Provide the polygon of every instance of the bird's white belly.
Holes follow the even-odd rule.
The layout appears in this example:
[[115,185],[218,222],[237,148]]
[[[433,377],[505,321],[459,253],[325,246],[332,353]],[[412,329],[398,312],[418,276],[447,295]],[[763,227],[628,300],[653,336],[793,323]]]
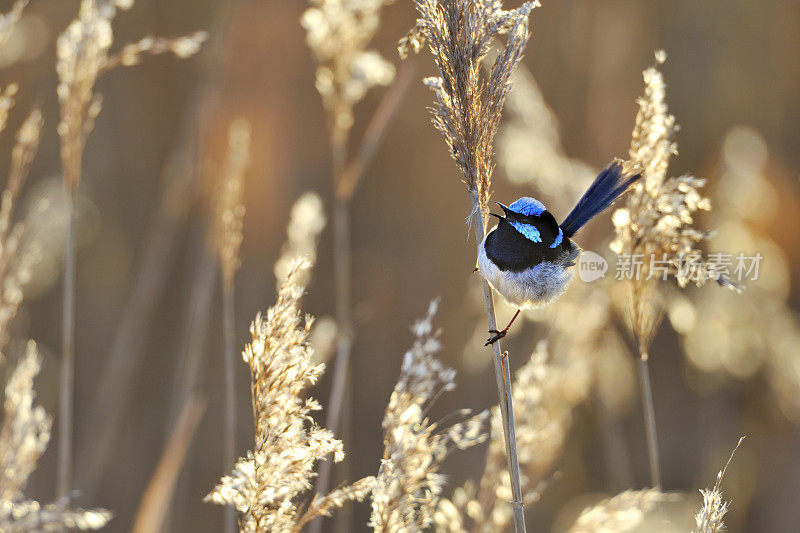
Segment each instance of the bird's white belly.
[[557,299],[564,291],[574,275],[574,269],[550,262],[544,261],[534,267],[518,272],[503,271],[486,256],[484,242],[479,248],[478,267],[479,271],[497,293],[501,295],[508,303],[522,309],[533,309],[541,307]]

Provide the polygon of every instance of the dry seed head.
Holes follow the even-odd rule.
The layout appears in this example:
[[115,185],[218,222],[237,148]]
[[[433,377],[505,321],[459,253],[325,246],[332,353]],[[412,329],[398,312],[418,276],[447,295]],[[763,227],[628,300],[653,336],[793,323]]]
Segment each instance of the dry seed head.
[[311,0],[311,6],[302,14],[301,23],[307,33],[307,44],[314,54],[317,63],[316,78],[316,87],[321,96],[329,117],[331,133],[340,136],[346,136],[353,123],[352,107],[363,99],[367,91],[374,86],[390,84],[394,77],[395,68],[375,51],[365,49],[379,27],[381,8],[394,0]]
[[225,164],[216,202],[214,227],[217,233],[216,240],[223,278],[227,281],[231,281],[240,264],[239,253],[243,237],[242,228],[245,209],[243,202],[244,176],[250,160],[251,128],[249,121],[238,119],[231,124],[228,134],[228,146]]
[[669,499],[669,495],[663,493],[656,489],[646,489],[642,490],[629,490],[621,493],[611,498],[606,499],[597,504],[582,511],[574,524],[569,528],[569,533],[612,533],[632,530],[642,522],[646,514],[653,509],[657,503]]
[[23,10],[28,3],[28,0],[16,0],[9,11],[4,14],[0,14],[0,46],[3,46],[11,34],[16,24],[21,18]]
[[42,505],[37,501],[25,499],[23,492],[30,475],[36,467],[38,460],[47,448],[52,420],[41,406],[34,406],[35,394],[32,381],[39,373],[41,360],[34,342],[29,340],[25,353],[18,363],[5,388],[4,416],[0,433],[0,530],[9,532],[16,531],[46,531],[59,530],[65,527],[85,530],[103,528],[111,518],[111,513],[103,509],[89,510],[67,508],[61,503]]
[[[399,44],[401,56],[420,49],[423,43],[427,42],[438,70],[438,76],[424,81],[436,93],[432,110],[434,126],[443,134],[449,150],[462,172],[468,189],[475,200],[474,205],[485,211],[489,202],[493,164],[493,146],[506,96],[510,88],[510,75],[522,57],[524,48],[529,37],[528,20],[531,10],[539,5],[538,1],[526,2],[516,9],[504,10],[499,0],[456,0],[448,2],[437,0],[415,0],[420,17],[416,25]],[[488,74],[484,73],[481,65],[495,39],[502,34],[507,36]]]
[[297,531],[312,518],[326,514],[354,499],[363,499],[372,487],[375,478],[365,478],[347,487],[342,487],[316,499],[303,513],[298,499],[312,487],[311,481],[316,475],[314,468],[317,461],[325,460],[330,453],[337,462],[344,458],[343,444],[328,431],[318,426],[310,416],[312,411],[321,409],[319,403],[305,395],[305,389],[317,382],[325,366],[312,364],[312,349],[307,340],[312,318],[302,316],[299,303],[305,287],[299,283],[299,274],[311,264],[301,260],[293,264],[273,306],[263,315],[258,315],[250,327],[251,340],[241,355],[250,368],[252,405],[255,421],[255,441],[253,450],[237,462],[232,473],[225,476],[204,501],[233,506],[240,512],[241,531]]
[[81,0],[79,14],[58,38],[56,70],[59,78],[57,93],[59,98],[61,119],[57,129],[61,140],[61,156],[65,182],[71,191],[76,188],[80,179],[83,152],[87,138],[93,128],[95,119],[101,108],[101,98],[94,93],[94,85],[101,74],[119,65],[130,65],[138,63],[143,54],[172,53],[179,57],[186,57],[196,52],[206,37],[206,33],[200,32],[185,37],[171,38],[148,37],[136,43],[125,46],[119,54],[108,55],[113,42],[113,33],[111,23],[116,14],[116,8],[125,10],[132,6],[133,0],[118,0],[110,2],[95,0]]
[[722,480],[732,460],[734,455],[746,437],[741,437],[729,457],[723,469],[719,471],[713,489],[700,489],[703,500],[703,505],[695,516],[696,528],[695,533],[723,533],[726,529],[723,519],[730,506],[730,502],[724,501],[720,488]]
[[[316,192],[306,192],[292,205],[289,222],[287,226],[287,240],[281,248],[281,254],[274,266],[274,272],[278,286],[284,282],[288,273],[290,265],[299,259],[304,257],[312,262],[316,261],[317,239],[327,223],[322,200]],[[308,282],[306,278],[300,278],[302,283]]]
[[488,415],[486,411],[445,428],[426,417],[430,407],[442,393],[455,388],[455,371],[444,366],[434,355],[440,350],[439,332],[434,330],[432,322],[438,307],[438,301],[434,300],[430,305],[426,317],[415,324],[412,329],[415,336],[413,347],[404,356],[400,376],[388,404],[383,422],[385,448],[372,497],[372,512],[370,525],[379,532],[416,531],[432,525],[444,483],[444,476],[439,472],[443,462],[453,448],[464,449],[484,441],[486,437],[484,430]]
[[[634,185],[626,200],[626,206],[616,210],[613,216],[616,232],[615,238],[610,247],[614,253],[643,258],[641,268],[632,282],[631,323],[633,332],[642,353],[647,351],[661,316],[661,309],[655,297],[658,293],[654,274],[651,270],[655,260],[667,266],[670,275],[675,278],[680,288],[692,283],[701,285],[710,280],[737,290],[737,286],[722,276],[714,264],[702,260],[700,246],[711,234],[694,228],[694,218],[697,212],[711,210],[710,201],[699,193],[706,181],[687,175],[672,178],[667,175],[670,157],[678,152],[673,137],[677,129],[674,116],[668,113],[663,76],[655,65],[643,71],[644,95],[638,102],[639,107],[632,136],[629,164],[642,169],[643,179]],[[656,60],[662,64],[666,57],[664,51],[657,51]]]
[[20,223],[12,227],[12,220],[20,191],[28,174],[29,167],[38,147],[43,121],[40,109],[34,109],[23,123],[16,135],[16,143],[13,149],[7,185],[0,198],[0,357],[2,360],[2,351],[9,339],[8,325],[15,316],[23,298],[23,286],[30,279],[31,270],[40,257],[38,243],[23,238],[26,234],[24,224]]

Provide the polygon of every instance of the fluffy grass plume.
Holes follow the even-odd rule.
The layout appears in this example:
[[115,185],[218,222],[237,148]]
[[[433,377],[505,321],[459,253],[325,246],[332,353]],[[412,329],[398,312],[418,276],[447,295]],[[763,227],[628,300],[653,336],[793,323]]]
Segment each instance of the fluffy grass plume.
[[[641,352],[646,353],[659,322],[660,310],[654,302],[655,281],[673,276],[681,288],[691,283],[701,285],[710,279],[733,289],[738,287],[720,274],[715,265],[702,259],[700,246],[710,236],[710,232],[697,229],[694,224],[697,212],[711,210],[710,201],[699,192],[706,181],[689,175],[669,177],[667,173],[671,156],[677,153],[677,144],[673,138],[678,128],[673,115],[669,114],[666,99],[666,89],[662,73],[653,65],[643,72],[645,86],[644,95],[638,101],[639,108],[636,118],[629,155],[632,163],[642,168],[643,177],[626,197],[626,205],[614,211],[613,220],[617,234],[610,246],[614,253],[642,257],[641,274],[633,282],[632,327]],[[656,55],[657,63],[663,63],[667,56],[660,50]]]
[[723,533],[726,529],[723,519],[729,509],[730,503],[724,500],[720,489],[722,480],[735,454],[745,437],[741,437],[728,459],[723,469],[718,472],[715,484],[712,489],[700,489],[703,500],[702,506],[695,517],[696,527],[694,533]]
[[[15,316],[23,298],[23,287],[30,277],[32,269],[39,259],[38,245],[26,238],[26,229],[23,223],[12,223],[20,192],[28,175],[29,168],[38,148],[43,122],[41,111],[35,108],[25,120],[17,132],[5,189],[0,200],[0,282],[2,286],[0,293],[0,356],[9,339],[8,328],[10,322]],[[0,131],[5,125],[4,113],[0,112]],[[0,96],[0,110],[3,106],[2,100],[5,96]]]
[[432,422],[426,414],[440,395],[455,388],[455,371],[443,365],[434,355],[440,350],[439,332],[434,330],[432,322],[438,307],[438,301],[432,301],[426,317],[415,324],[413,328],[415,339],[413,346],[404,356],[400,376],[392,394],[383,420],[384,440],[384,453],[372,498],[372,512],[370,524],[378,532],[417,531],[432,525],[445,478],[439,471],[450,450],[467,448],[486,440],[486,434],[482,431],[489,413],[485,411],[465,421],[444,428],[440,422]]
[[[493,164],[494,138],[498,130],[504,103],[509,90],[511,73],[521,59],[529,37],[528,16],[538,2],[526,2],[516,9],[504,10],[498,0],[456,0],[448,2],[437,0],[415,0],[420,17],[415,27],[399,42],[399,51],[404,58],[410,51],[419,51],[427,42],[439,74],[425,79],[425,83],[434,91],[435,101],[432,109],[434,126],[443,134],[450,152],[463,174],[468,190],[477,199],[481,209],[487,209],[490,193]],[[481,65],[495,39],[502,35],[508,35],[488,74],[484,74]]]
[[78,16],[57,39],[57,60],[56,69],[59,80],[57,91],[60,104],[61,120],[58,126],[58,132],[61,138],[61,156],[65,182],[70,190],[76,188],[80,180],[82,159],[85,143],[94,126],[94,121],[101,109],[101,96],[94,92],[95,83],[102,74],[118,66],[131,66],[139,63],[145,55],[170,53],[181,58],[192,56],[198,52],[207,35],[203,32],[175,38],[148,36],[137,42],[125,45],[118,53],[110,54],[113,39],[112,22],[118,10],[126,10],[133,6],[133,0],[81,0]]
[[311,0],[311,6],[302,14],[301,23],[307,33],[307,44],[314,54],[318,66],[315,74],[316,88],[322,98],[329,120],[329,130],[333,138],[331,142],[346,144],[346,140],[353,123],[353,106],[364,98],[367,91],[374,86],[391,84],[396,69],[376,51],[367,49],[368,44],[377,31],[380,21],[380,11],[384,5],[390,4],[394,0]]
[[569,530],[569,533],[620,533],[631,530],[641,524],[646,514],[654,508],[658,502],[665,500],[668,496],[656,489],[645,489],[643,490],[627,490],[611,498],[606,499],[593,506],[583,510]]
[[40,361],[35,342],[29,341],[25,353],[18,363],[5,388],[4,418],[0,430],[0,530],[7,532],[40,531],[54,531],[68,528],[85,530],[102,528],[111,518],[111,513],[102,509],[88,510],[67,508],[62,501],[44,505],[24,497],[24,490],[30,475],[36,467],[39,459],[46,449],[49,442],[52,420],[41,406],[34,405],[35,395],[33,380],[40,371]]
[[[636,183],[627,197],[625,206],[616,210],[612,216],[617,235],[610,246],[615,253],[624,255],[630,263],[631,294],[628,312],[631,330],[639,351],[640,386],[644,410],[652,486],[661,486],[655,417],[648,363],[650,346],[663,316],[657,282],[672,276],[681,288],[693,283],[699,286],[710,280],[717,281],[721,285],[738,290],[738,286],[722,276],[714,264],[704,260],[700,246],[711,234],[694,227],[696,211],[711,209],[710,201],[698,192],[706,181],[692,176],[668,177],[668,169],[671,156],[677,153],[677,145],[673,138],[677,128],[675,117],[668,113],[663,76],[656,66],[651,66],[642,73],[645,85],[644,96],[640,98],[629,154],[632,165],[642,169],[643,178]],[[656,51],[656,63],[661,64],[667,59],[664,51]]]
[[217,251],[223,279],[229,281],[233,279],[236,271],[240,267],[239,252],[243,238],[242,233],[242,227],[245,208],[243,201],[245,172],[249,163],[251,139],[251,126],[249,122],[243,119],[233,121],[228,132],[228,145],[227,154],[217,195],[214,213]]
[[258,315],[251,326],[251,340],[243,352],[243,358],[250,368],[252,405],[255,422],[255,444],[253,450],[239,460],[231,474],[225,476],[204,501],[234,506],[240,514],[239,523],[241,531],[298,531],[313,518],[329,514],[349,501],[365,499],[374,484],[374,477],[364,478],[348,486],[338,488],[325,495],[316,495],[305,508],[298,499],[310,489],[316,463],[332,453],[336,462],[344,458],[342,443],[329,432],[315,424],[309,413],[322,407],[312,398],[302,398],[306,388],[316,382],[324,371],[324,364],[312,365],[312,349],[307,340],[312,319],[301,314],[300,301],[305,288],[297,282],[299,274],[311,265],[299,260],[291,268],[274,304],[264,316]]
[[3,46],[11,34],[16,24],[21,18],[23,10],[28,3],[28,0],[16,0],[9,11],[3,14],[0,14],[0,46]]
[[[315,192],[310,191],[301,195],[292,205],[286,231],[287,239],[282,246],[280,255],[274,266],[274,273],[278,288],[284,283],[290,268],[299,258],[306,257],[312,263],[316,261],[317,241],[327,222],[321,197]],[[308,282],[308,271],[299,274],[302,285]],[[320,347],[315,346],[315,352]]]

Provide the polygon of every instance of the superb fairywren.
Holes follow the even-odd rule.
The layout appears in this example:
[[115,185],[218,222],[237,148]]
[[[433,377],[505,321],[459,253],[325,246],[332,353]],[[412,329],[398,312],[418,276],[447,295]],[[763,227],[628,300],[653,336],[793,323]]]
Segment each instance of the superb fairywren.
[[575,273],[573,267],[581,251],[580,247],[571,240],[572,236],[592,218],[607,208],[642,175],[625,171],[621,163],[615,161],[601,172],[564,221],[560,225],[541,202],[533,198],[523,197],[507,206],[497,202],[504,212],[504,216],[490,213],[499,219],[497,226],[485,236],[479,249],[477,269],[492,287],[509,303],[519,308],[505,329],[489,331],[493,335],[486,341],[487,346],[505,336],[514,321],[522,309],[536,309],[555,300],[563,293]]

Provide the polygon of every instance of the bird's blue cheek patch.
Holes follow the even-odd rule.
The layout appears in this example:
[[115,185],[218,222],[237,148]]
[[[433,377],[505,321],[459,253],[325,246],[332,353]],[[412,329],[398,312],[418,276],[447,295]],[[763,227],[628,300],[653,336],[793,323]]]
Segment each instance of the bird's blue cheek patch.
[[539,231],[535,226],[515,221],[510,221],[510,224],[519,232],[529,240],[536,243],[543,242]]
[[555,248],[561,244],[563,239],[563,233],[561,228],[559,226],[559,232],[554,241],[550,246],[550,248]]

